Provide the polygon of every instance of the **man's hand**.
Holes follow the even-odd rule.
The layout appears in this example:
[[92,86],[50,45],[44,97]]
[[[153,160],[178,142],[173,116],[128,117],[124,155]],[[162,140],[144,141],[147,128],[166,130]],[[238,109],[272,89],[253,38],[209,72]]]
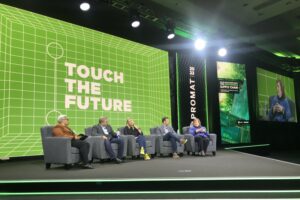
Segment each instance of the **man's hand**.
[[76,135],[75,135],[74,139],[78,140],[78,139],[82,138],[80,136]]
[[106,140],[109,139],[105,136],[101,136],[102,139]]

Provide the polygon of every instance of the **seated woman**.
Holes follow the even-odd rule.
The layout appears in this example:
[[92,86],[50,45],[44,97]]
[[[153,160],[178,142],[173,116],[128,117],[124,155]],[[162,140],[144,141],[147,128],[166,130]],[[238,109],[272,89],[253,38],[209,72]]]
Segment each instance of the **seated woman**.
[[142,155],[144,156],[144,160],[150,160],[150,157],[147,153],[146,144],[146,139],[143,134],[140,128],[139,128],[135,125],[133,120],[129,118],[128,118],[126,122],[126,125],[124,129],[124,135],[133,135],[135,138],[137,143],[139,144],[140,148],[140,155]]
[[195,142],[198,146],[199,155],[205,156],[208,146],[210,138],[209,134],[204,126],[201,126],[201,122],[200,119],[196,118],[195,117],[190,128],[189,129],[189,133],[194,136]]
[[270,97],[270,103],[269,120],[274,121],[276,121],[285,122],[290,120],[292,116],[291,114],[291,110],[286,96],[285,91],[283,84],[281,80],[276,80],[276,85],[277,95],[275,96]]

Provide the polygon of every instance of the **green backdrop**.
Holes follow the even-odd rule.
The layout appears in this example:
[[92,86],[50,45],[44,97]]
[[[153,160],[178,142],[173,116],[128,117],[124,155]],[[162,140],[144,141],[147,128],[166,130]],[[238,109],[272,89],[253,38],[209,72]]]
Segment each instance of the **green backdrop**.
[[[147,135],[149,128],[160,124],[162,116],[170,116],[170,103],[168,53],[164,51],[89,29],[22,10],[0,4],[0,96],[0,158],[9,157],[42,155],[40,128],[46,124],[55,124],[58,114],[67,114],[70,119],[70,126],[78,133],[82,133],[85,127],[96,124],[100,116],[107,116],[114,129],[125,125],[126,117],[132,117]],[[66,108],[65,103],[65,95],[76,95],[84,100],[85,97],[89,98],[118,99],[122,103],[124,99],[131,104],[130,111],[118,110],[112,110],[104,111],[99,102],[98,109],[94,109],[91,103],[86,109],[79,109],[77,104]],[[85,66],[81,72],[87,73],[84,69],[100,69],[123,74],[123,83],[110,82],[103,80],[95,80],[90,76],[83,78],[79,76],[75,69],[73,76],[69,75],[65,62],[76,64],[77,70],[81,64]],[[99,86],[101,94],[92,94],[86,91],[79,92],[76,84],[73,92],[68,91],[68,86],[64,79],[66,78],[87,83],[95,83]]]

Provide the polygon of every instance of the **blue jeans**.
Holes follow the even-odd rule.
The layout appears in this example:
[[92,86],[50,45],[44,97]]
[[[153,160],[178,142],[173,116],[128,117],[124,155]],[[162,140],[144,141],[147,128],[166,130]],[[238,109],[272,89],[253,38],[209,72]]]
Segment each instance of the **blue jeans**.
[[176,153],[177,151],[177,145],[176,141],[177,142],[179,143],[180,141],[179,137],[175,134],[170,132],[168,133],[166,133],[163,137],[163,141],[170,141],[171,143],[173,153]]
[[145,153],[147,153],[146,146],[146,139],[143,135],[139,135],[136,139],[136,141],[139,145],[139,146],[144,148]]
[[124,142],[122,138],[113,138],[111,139],[106,139],[104,142],[105,148],[111,159],[115,159],[116,157],[116,156],[112,148],[111,143],[115,143],[118,144],[118,153],[117,157],[120,159],[122,159],[124,150]]

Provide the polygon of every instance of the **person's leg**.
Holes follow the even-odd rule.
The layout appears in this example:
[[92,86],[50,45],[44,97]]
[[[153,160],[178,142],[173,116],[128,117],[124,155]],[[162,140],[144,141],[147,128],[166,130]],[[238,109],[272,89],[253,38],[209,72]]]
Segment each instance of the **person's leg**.
[[201,152],[201,137],[199,136],[195,136],[197,137],[194,137],[195,142],[198,147],[198,152]]
[[116,156],[112,148],[111,143],[109,139],[105,139],[104,141],[105,149],[108,154],[110,158],[110,159],[114,160],[116,157]]
[[201,152],[205,149],[203,148],[204,146],[203,141],[203,137],[199,136],[199,152]]
[[177,140],[173,137],[170,137],[169,141],[171,142],[172,149],[173,153],[177,153],[177,142],[176,144]]
[[209,138],[203,138],[203,145],[204,153],[206,154],[208,146],[210,141]]
[[170,137],[175,138],[173,139],[181,145],[186,143],[187,141],[187,139],[181,138],[176,134],[174,133],[170,133]]
[[144,148],[144,152],[147,153],[146,146],[146,138],[142,135],[141,135],[137,137],[136,141],[139,145],[141,149],[143,147]]
[[163,141],[169,141],[171,137],[171,133],[166,133],[163,137]]
[[176,144],[177,140],[177,137],[173,137],[175,136],[171,133],[168,133],[164,135],[163,138],[164,141],[170,141],[171,143],[171,145],[173,153],[173,158],[178,159],[179,157],[177,154],[177,142]]
[[118,156],[116,156],[120,159],[124,158],[123,157],[124,149],[124,142],[122,138],[112,138],[110,142],[113,143],[119,144],[118,145]]
[[90,146],[90,144],[84,141],[80,140],[72,140],[71,142],[71,146],[74,147],[78,148],[79,150],[80,156],[82,161],[84,165],[87,165],[88,163],[88,157]]

